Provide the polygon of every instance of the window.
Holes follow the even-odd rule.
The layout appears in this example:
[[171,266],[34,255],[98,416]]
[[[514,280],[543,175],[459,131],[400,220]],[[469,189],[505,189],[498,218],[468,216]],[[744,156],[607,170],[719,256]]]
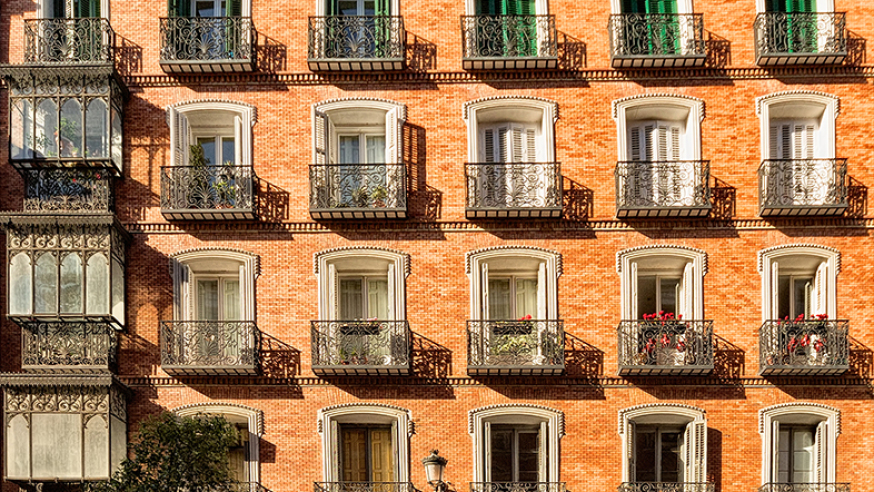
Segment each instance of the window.
[[174,284],[174,316],[175,320],[202,321],[223,321],[254,320],[254,280],[259,274],[259,260],[257,256],[240,251],[213,249],[198,249],[176,253],[171,256],[171,268]]
[[[197,101],[178,104],[168,107],[168,121],[170,125],[171,152],[171,166],[251,166],[251,146],[252,138],[251,127],[255,121],[255,107],[246,104],[221,101]],[[192,146],[200,146],[203,150],[204,161],[191,163]]]
[[[817,0],[757,0],[760,2],[764,1],[765,12],[778,15],[771,15],[767,17],[768,31],[772,37],[769,41],[775,51],[782,51],[787,53],[810,52],[820,51],[819,47],[826,44],[829,34],[833,35],[833,29],[828,29],[825,23],[818,20],[816,4]],[[823,33],[819,32],[818,26],[822,26]],[[827,1],[820,0],[821,3],[832,3]]]
[[706,481],[707,435],[707,424],[705,411],[687,405],[671,404],[651,404],[633,407],[620,411],[620,423],[619,432],[623,439],[623,482],[636,482],[701,483]]
[[318,413],[318,430],[322,437],[323,461],[323,476],[325,482],[409,482],[409,438],[411,434],[412,416],[408,410],[388,405],[360,403],[339,405],[322,409]]
[[471,490],[498,490],[502,491],[517,490],[521,486],[525,490],[554,490],[548,486],[535,486],[536,483],[559,483],[559,439],[564,436],[563,414],[550,408],[533,405],[497,405],[469,411],[469,430],[473,439],[476,461],[474,465],[474,482]]
[[673,313],[684,320],[703,319],[703,277],[706,272],[706,253],[700,250],[675,246],[651,246],[620,251],[617,255],[617,262],[621,279],[621,311],[623,320],[643,320],[644,316],[660,312]]
[[763,282],[763,321],[774,320],[794,319],[800,315],[806,319],[816,315],[825,315],[829,318],[836,317],[836,278],[840,263],[840,254],[835,250],[826,247],[801,245],[787,245],[764,250],[759,253],[759,267]]
[[[683,46],[680,22],[677,0],[621,0],[621,14],[634,14],[642,19],[635,19],[630,16],[626,17],[627,28],[629,32],[624,34],[629,38],[625,42],[640,46],[636,49],[642,54],[656,55],[679,54]],[[628,28],[635,24],[643,24],[634,27],[643,27],[635,34],[630,34],[636,30]]]
[[105,4],[105,0],[41,0],[41,9],[43,18],[67,19],[80,18],[97,18],[101,17],[101,10],[108,12],[108,5]]
[[762,484],[788,484],[835,483],[836,440],[840,432],[840,411],[824,405],[807,403],[791,403],[768,407],[759,411],[759,430],[763,440],[763,457]]

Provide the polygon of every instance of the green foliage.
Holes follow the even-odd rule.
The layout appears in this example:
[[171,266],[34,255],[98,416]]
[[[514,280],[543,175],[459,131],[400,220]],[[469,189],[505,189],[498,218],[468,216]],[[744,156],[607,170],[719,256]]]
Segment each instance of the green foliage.
[[228,450],[239,442],[237,430],[221,416],[199,415],[192,417],[180,417],[168,411],[149,418],[142,423],[136,441],[129,446],[133,456],[124,460],[119,469],[110,481],[92,484],[87,492],[230,492],[239,488],[231,481],[228,460]]
[[200,167],[206,166],[208,163],[209,165],[209,161],[205,156],[203,147],[199,144],[194,145],[190,145],[189,150],[189,166]]

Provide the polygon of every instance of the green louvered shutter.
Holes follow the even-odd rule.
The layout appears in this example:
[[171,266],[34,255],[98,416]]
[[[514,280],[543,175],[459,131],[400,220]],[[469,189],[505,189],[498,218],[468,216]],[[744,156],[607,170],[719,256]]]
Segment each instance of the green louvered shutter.
[[190,0],[170,0],[168,7],[170,17],[191,17],[191,9]]
[[[100,0],[77,0],[74,5],[74,16],[77,18],[96,18],[100,17]],[[54,3],[57,4],[63,4],[62,0]]]
[[787,14],[787,22],[788,52],[818,52],[818,34],[816,17],[810,14],[816,11],[815,0],[785,0],[785,6],[784,7]]
[[227,15],[231,17],[242,17],[242,0],[227,0]]
[[674,54],[679,53],[681,38],[678,20],[675,15],[677,12],[676,0],[647,0],[646,10],[648,14],[656,14],[655,18],[658,19],[655,23],[650,25],[651,36],[651,48],[654,53],[661,54]]

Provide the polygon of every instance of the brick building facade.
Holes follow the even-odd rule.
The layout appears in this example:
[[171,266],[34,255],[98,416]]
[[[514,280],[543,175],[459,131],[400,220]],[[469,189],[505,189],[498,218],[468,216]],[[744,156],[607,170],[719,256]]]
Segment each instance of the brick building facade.
[[222,413],[245,432],[231,461],[241,480],[275,491],[349,492],[358,481],[366,492],[429,490],[419,459],[438,447],[451,489],[476,492],[663,491],[863,492],[874,490],[869,450],[874,332],[864,321],[874,287],[868,252],[873,222],[867,207],[872,103],[866,40],[874,35],[874,8],[867,3],[674,1],[290,1],[164,2],[6,0],[0,8],[0,72],[4,77],[0,121],[11,137],[0,153],[7,246],[0,362],[4,392],[3,491],[63,488],[55,484],[105,477],[140,420],[161,410]]

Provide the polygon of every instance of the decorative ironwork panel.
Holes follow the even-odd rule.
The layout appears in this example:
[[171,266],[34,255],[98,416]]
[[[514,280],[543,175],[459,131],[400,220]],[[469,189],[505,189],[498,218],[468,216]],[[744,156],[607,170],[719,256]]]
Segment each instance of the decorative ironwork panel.
[[25,185],[24,211],[44,211],[48,212],[61,211],[101,211],[106,212],[112,210],[112,174],[99,169],[81,168],[43,168],[39,169],[20,169]]
[[162,167],[161,180],[161,207],[163,211],[196,210],[243,210],[250,211],[254,209],[255,195],[255,174],[252,166],[168,166]]
[[556,162],[546,163],[535,163],[470,163],[465,165],[465,170],[467,189],[467,208],[471,209],[488,208],[501,209],[556,208],[560,210],[562,206],[562,178],[560,164]]
[[114,63],[115,34],[106,18],[54,18],[52,19],[41,19],[25,20],[25,62],[69,63],[94,62]]
[[160,337],[161,365],[168,373],[185,373],[187,368],[194,372],[250,372],[258,367],[260,340],[260,332],[253,321],[162,321]]
[[700,482],[624,482],[618,488],[618,492],[714,492],[716,486],[712,483]]
[[565,338],[562,320],[471,320],[467,321],[468,341],[468,366],[529,366],[533,367],[550,366],[564,366],[564,352]]
[[618,358],[620,374],[676,373],[681,374],[705,373],[711,371],[714,365],[713,344],[713,322],[709,320],[700,320],[653,319],[649,320],[622,320],[618,327]]
[[219,61],[232,60],[247,61],[253,59],[253,25],[250,17],[172,17],[160,19],[160,51],[161,61]]
[[851,488],[851,483],[768,483],[758,487],[758,492],[850,492]]
[[351,369],[357,367],[372,367],[395,366],[409,367],[411,346],[409,328],[407,322],[403,320],[388,321],[384,320],[336,320],[332,321],[311,321],[312,366],[347,366]]
[[475,15],[477,16],[461,16],[462,44],[465,58],[508,58],[557,57],[557,35],[554,15]]
[[609,27],[611,55],[615,58],[624,57],[671,57],[706,56],[704,37],[703,14],[659,14],[625,13],[610,15]]
[[565,482],[470,482],[470,492],[566,492],[566,486]]
[[839,54],[847,55],[847,38],[845,28],[845,12],[762,12],[757,15],[754,25],[756,58],[767,56],[794,56],[798,54],[818,54],[822,55]]
[[117,349],[118,341],[116,331],[108,325],[99,323],[67,322],[36,322],[24,326],[22,330],[22,365],[24,369],[33,372],[48,372],[85,370],[112,371],[116,366]]
[[710,208],[709,161],[619,161],[614,172],[616,183],[617,209],[678,208]]
[[313,60],[326,59],[403,59],[405,55],[405,34],[403,18],[399,16],[327,16],[325,17],[309,17],[308,42],[308,58]]
[[269,489],[256,482],[234,482],[229,484],[228,491],[231,492],[269,492]]
[[310,165],[310,211],[328,209],[378,209],[406,209],[406,168],[404,164],[344,164],[340,165]]
[[816,207],[830,208],[839,207],[845,209],[848,203],[846,159],[794,159],[790,160],[764,160],[759,169],[760,209],[818,208]]
[[836,374],[846,371],[849,365],[849,351],[848,336],[849,322],[845,320],[812,319],[795,321],[788,320],[767,320],[759,329],[759,361],[760,369],[763,374]]
[[406,482],[314,482],[314,492],[415,492],[416,490],[412,483]]

